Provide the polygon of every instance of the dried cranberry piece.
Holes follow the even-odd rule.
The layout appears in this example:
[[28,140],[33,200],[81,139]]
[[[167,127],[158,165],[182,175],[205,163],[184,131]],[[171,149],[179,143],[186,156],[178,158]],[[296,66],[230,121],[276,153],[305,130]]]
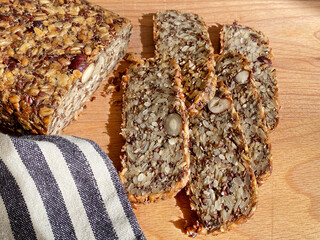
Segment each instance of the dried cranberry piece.
[[82,55],[78,55],[72,60],[70,66],[69,64],[69,69],[76,70],[80,70],[78,71],[84,72],[87,67],[88,67],[88,63],[86,62],[87,56],[84,54],[80,54]]

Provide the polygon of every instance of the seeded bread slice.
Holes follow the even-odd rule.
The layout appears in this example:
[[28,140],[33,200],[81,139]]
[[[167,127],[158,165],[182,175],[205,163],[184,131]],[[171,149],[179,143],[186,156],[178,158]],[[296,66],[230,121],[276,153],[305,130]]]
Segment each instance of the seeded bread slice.
[[189,137],[187,115],[185,110],[184,99],[181,86],[181,75],[179,67],[175,62],[150,59],[146,60],[141,60],[130,66],[127,75],[124,76],[125,87],[125,91],[123,99],[123,117],[122,134],[126,141],[123,150],[124,154],[122,162],[123,168],[120,178],[126,189],[130,200],[134,203],[151,202],[160,199],[171,198],[186,185],[189,175],[189,169],[190,163],[188,145],[188,141]]
[[216,77],[214,71],[215,62],[214,59],[214,51],[209,38],[207,27],[201,17],[195,14],[172,10],[167,11],[158,12],[154,18],[154,35],[156,55],[166,59],[175,59],[178,63],[182,71],[182,83],[184,92],[186,99],[186,104],[189,114],[194,114],[204,106],[208,100],[210,98],[214,96],[216,81]]
[[250,165],[250,161],[247,144],[241,129],[238,116],[233,105],[231,96],[224,84],[218,81],[215,97],[211,99],[207,105],[197,114],[190,117],[190,152],[191,170],[187,191],[191,204],[191,209],[196,211],[199,218],[198,222],[194,226],[187,228],[187,233],[192,236],[202,231],[205,233],[218,233],[225,232],[238,224],[247,220],[253,213],[256,207],[257,199],[257,186],[255,177]]
[[0,49],[0,127],[5,130],[22,134],[59,134],[78,114],[102,81],[112,70],[125,53],[128,44],[132,26],[128,20],[116,14],[82,0],[72,1],[44,0],[40,1],[0,1],[0,26],[1,30]]
[[273,130],[277,125],[280,117],[278,116],[280,107],[278,100],[278,90],[275,70],[272,66],[273,57],[268,38],[261,32],[251,28],[233,23],[235,24],[223,26],[220,34],[221,42],[221,54],[229,52],[237,52],[244,55],[248,60],[252,69],[252,73],[265,111],[266,118],[266,122],[268,130]]
[[265,125],[265,114],[258,93],[257,88],[255,87],[250,65],[244,57],[243,55],[227,53],[226,55],[222,55],[217,59],[216,72],[218,77],[218,81],[222,81],[228,88],[232,95],[234,106],[239,115],[239,120],[248,145],[251,161],[251,165],[258,183],[260,186],[271,175],[272,167],[271,145],[270,144],[266,126]]

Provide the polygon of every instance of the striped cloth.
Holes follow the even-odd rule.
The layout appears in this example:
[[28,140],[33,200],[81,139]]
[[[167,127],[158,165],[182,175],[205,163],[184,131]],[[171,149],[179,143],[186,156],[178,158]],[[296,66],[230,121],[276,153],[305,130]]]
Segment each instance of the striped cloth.
[[88,240],[95,239],[122,239],[126,240],[135,239],[145,239],[141,229],[137,221],[115,169],[107,155],[94,142],[70,136],[35,136],[11,137],[0,133],[0,239],[21,239],[25,240],[42,239],[65,239],[69,240],[78,239]]

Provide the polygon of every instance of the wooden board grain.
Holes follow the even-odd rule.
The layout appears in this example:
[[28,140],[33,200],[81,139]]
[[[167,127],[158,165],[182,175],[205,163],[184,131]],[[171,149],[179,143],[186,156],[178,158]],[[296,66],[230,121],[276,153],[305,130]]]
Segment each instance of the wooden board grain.
[[[91,0],[91,1],[130,19],[133,24],[133,32],[128,51],[137,53],[138,57],[152,57],[154,49],[152,39],[152,14],[159,10],[172,9],[191,11],[200,14],[210,28],[210,33],[216,51],[218,47],[217,24],[231,23],[236,19],[242,24],[257,28],[262,31],[268,36],[275,55],[274,65],[277,69],[281,107],[279,127],[271,134],[272,149],[274,161],[274,168],[272,176],[259,190],[259,200],[258,207],[254,215],[248,222],[225,234],[218,236],[198,236],[199,239],[320,239],[320,77],[320,1],[296,0],[263,1],[259,0],[251,1],[224,0],[206,1],[153,1],[141,0],[137,1]],[[96,99],[88,103],[86,108],[80,117],[67,128],[64,133],[91,139],[98,143],[109,155],[116,167],[120,170],[120,150],[123,140],[119,135],[121,119],[121,92],[117,92],[106,97],[101,96],[106,81],[95,94]],[[183,230],[184,225],[196,217],[191,211],[184,190],[173,199],[153,204],[139,206],[134,210],[138,220],[145,234],[148,239],[188,239]],[[126,64],[121,62],[116,71],[121,71],[125,68]]]

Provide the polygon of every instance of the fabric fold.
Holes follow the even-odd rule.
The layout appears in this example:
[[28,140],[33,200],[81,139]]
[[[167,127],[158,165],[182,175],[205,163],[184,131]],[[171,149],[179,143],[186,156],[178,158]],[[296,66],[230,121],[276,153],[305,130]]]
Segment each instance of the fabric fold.
[[[107,154],[103,152],[99,146],[92,141],[70,136],[31,136],[13,137],[0,133],[0,196],[2,208],[0,212],[4,214],[0,219],[0,236],[9,239],[49,239],[122,239],[126,240],[145,239],[144,235],[138,223],[124,189],[118,177],[117,172]],[[10,222],[10,229],[7,228]]]

